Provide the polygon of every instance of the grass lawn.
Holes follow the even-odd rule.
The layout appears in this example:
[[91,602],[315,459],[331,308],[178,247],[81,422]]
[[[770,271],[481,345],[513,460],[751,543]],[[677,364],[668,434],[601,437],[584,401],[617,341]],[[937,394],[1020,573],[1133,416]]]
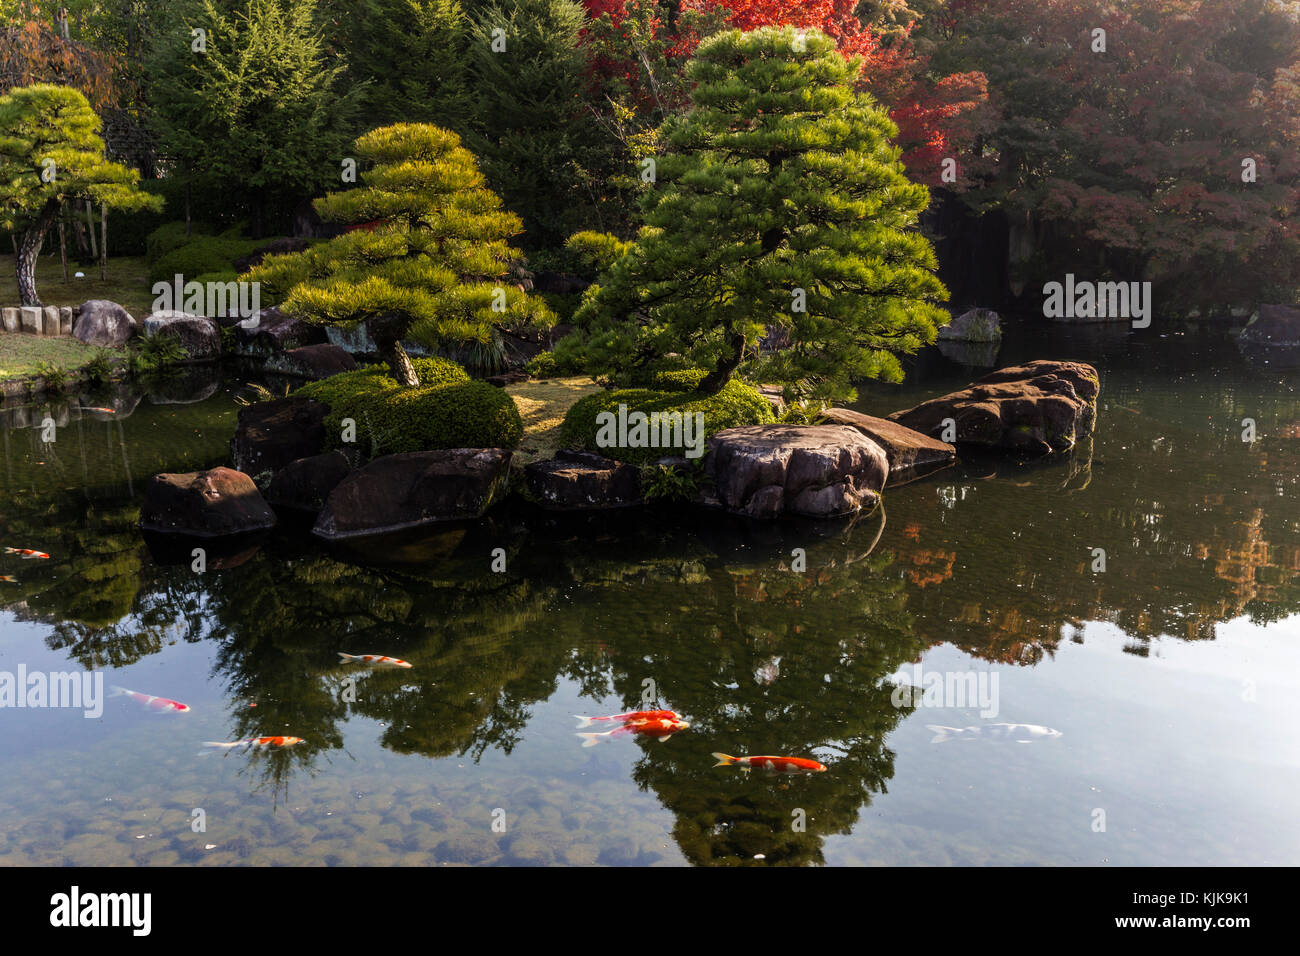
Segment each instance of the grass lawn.
[[601,391],[601,387],[586,375],[524,382],[510,385],[504,390],[515,400],[524,424],[524,436],[515,454],[514,464],[519,466],[534,461],[551,459],[559,449],[559,431],[565,415],[571,406],[586,395]]
[[[107,280],[101,280],[98,263],[91,266],[80,266],[69,259],[69,280],[65,283],[55,240],[55,255],[47,254],[51,240],[47,239],[47,252],[39,257],[36,275],[36,288],[42,303],[48,306],[78,306],[89,299],[108,299],[121,305],[140,321],[152,311],[153,296],[148,281],[148,266],[145,257],[116,257],[108,259]],[[0,306],[19,306],[15,258],[12,254],[0,255]],[[86,276],[81,279],[72,278],[78,270]]]
[[36,374],[38,362],[45,362],[52,366],[71,371],[82,366],[95,356],[97,349],[71,337],[48,337],[25,334],[0,332],[0,381]]

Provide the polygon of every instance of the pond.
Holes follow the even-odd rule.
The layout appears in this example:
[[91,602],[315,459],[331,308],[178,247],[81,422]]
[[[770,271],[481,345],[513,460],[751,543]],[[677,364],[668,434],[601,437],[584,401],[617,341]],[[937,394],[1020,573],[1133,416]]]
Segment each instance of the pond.
[[[1080,359],[1098,366],[1102,387],[1095,438],[1068,455],[1030,464],[978,459],[885,492],[885,508],[856,522],[753,524],[676,507],[575,519],[508,504],[476,524],[347,549],[324,547],[292,523],[235,554],[212,553],[205,569],[144,539],[135,527],[143,486],[151,474],[225,464],[241,378],[160,385],[148,394],[83,398],[80,408],[12,408],[0,413],[0,545],[48,551],[49,560],[1,559],[0,672],[102,671],[104,684],[186,703],[188,713],[156,712],[130,696],[110,696],[91,720],[78,708],[0,708],[0,864],[721,865],[896,864],[1297,865],[1300,853],[1292,796],[1300,787],[1296,716],[1300,690],[1300,404],[1296,373],[1247,362],[1221,328],[1145,330],[1013,327],[997,358],[1000,367],[1028,358]],[[979,374],[934,349],[917,358],[904,385],[864,387],[857,408],[881,415],[963,385]],[[574,715],[611,715],[648,705],[680,711],[691,726],[666,740],[626,733],[584,748]],[[785,775],[717,766],[712,753],[813,757],[827,772]],[[206,752],[202,745],[264,735],[303,737],[293,748]],[[343,663],[338,653],[394,655],[414,666],[385,669]],[[933,693],[902,693],[903,680]]]

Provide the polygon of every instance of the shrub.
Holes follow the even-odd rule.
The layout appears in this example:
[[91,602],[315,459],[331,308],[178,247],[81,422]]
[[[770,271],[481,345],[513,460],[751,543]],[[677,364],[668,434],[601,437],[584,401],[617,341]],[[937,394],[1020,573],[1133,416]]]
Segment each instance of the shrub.
[[371,394],[362,403],[357,421],[358,442],[370,444],[371,456],[443,448],[515,448],[523,436],[523,422],[513,399],[503,390],[481,380],[451,385],[390,389]]
[[732,379],[714,396],[704,396],[692,392],[640,389],[620,389],[591,395],[579,400],[570,409],[561,427],[560,440],[565,447],[584,448],[621,461],[644,464],[675,453],[671,448],[603,448],[596,445],[597,416],[604,411],[617,414],[620,403],[628,406],[628,412],[639,411],[649,415],[656,412],[704,413],[705,437],[723,429],[747,425],[772,423],[774,418],[770,404],[753,387]]
[[560,373],[557,369],[556,359],[552,352],[542,352],[537,355],[526,364],[525,369],[533,378],[540,379],[557,377]]
[[647,367],[633,370],[614,376],[614,384],[622,388],[643,388],[668,392],[694,391],[707,374],[707,370],[692,367],[684,358],[669,356],[658,360]]
[[169,336],[155,336],[139,340],[139,345],[134,347],[130,353],[127,361],[128,369],[132,374],[139,375],[157,371],[184,361],[189,357],[189,353],[176,339]]
[[[292,394],[323,402],[331,407],[325,419],[326,432],[337,440],[341,432],[341,419],[352,418],[361,427],[361,412],[368,399],[377,393],[401,389],[401,385],[391,376],[388,366],[376,364],[306,384]],[[469,383],[471,379],[464,369],[455,363],[442,358],[432,357],[411,359],[421,383],[417,390]]]
[[228,273],[232,271],[234,260],[249,253],[264,243],[260,241],[203,236],[192,240],[164,254],[150,266],[149,279],[151,283],[170,280],[179,273],[188,281],[206,273]]
[[82,366],[82,370],[86,377],[89,384],[94,385],[100,385],[109,381],[112,371],[113,352],[108,348],[96,348],[90,359]]
[[186,236],[186,225],[184,221],[172,221],[159,226],[147,235],[145,242],[145,253],[150,267],[165,255],[199,238],[212,235],[211,228],[200,222],[192,222],[190,235]]
[[64,368],[45,361],[37,361],[36,366],[37,374],[44,384],[45,390],[52,393],[62,391],[67,382],[69,372]]
[[633,247],[634,243],[621,240],[611,234],[592,231],[583,231],[571,235],[565,243],[565,247],[588,272],[604,272]]

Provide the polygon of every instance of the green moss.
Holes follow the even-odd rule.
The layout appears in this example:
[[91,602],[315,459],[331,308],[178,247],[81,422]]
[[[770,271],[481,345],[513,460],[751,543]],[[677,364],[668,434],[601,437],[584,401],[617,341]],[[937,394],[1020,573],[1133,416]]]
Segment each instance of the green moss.
[[724,429],[747,425],[772,423],[775,419],[770,404],[752,387],[733,379],[717,394],[705,397],[693,392],[642,389],[622,389],[604,392],[581,399],[568,412],[561,430],[561,441],[564,447],[585,448],[618,460],[641,464],[672,454],[672,450],[663,448],[602,448],[595,443],[598,430],[597,417],[602,411],[617,414],[620,403],[628,406],[628,412],[639,411],[646,414],[680,412],[685,415],[703,412],[706,437]]

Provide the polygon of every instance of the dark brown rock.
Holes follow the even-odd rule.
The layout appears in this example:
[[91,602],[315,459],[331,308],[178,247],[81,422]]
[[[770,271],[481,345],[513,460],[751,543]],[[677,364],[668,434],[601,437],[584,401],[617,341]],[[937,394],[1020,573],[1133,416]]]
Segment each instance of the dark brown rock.
[[1094,368],[1082,363],[1042,360],[997,371],[975,381],[967,388],[889,415],[888,419],[932,437],[942,437],[946,419],[955,422],[955,442],[1029,454],[1043,454],[1072,447],[1077,440],[1092,432],[1100,383]]
[[824,423],[854,427],[884,449],[889,463],[889,484],[898,484],[952,463],[956,458],[956,450],[953,445],[939,441],[892,421],[867,415],[849,409],[833,408],[821,413]]
[[274,472],[299,459],[321,454],[325,446],[324,418],[328,412],[328,406],[310,399],[293,396],[249,405],[239,412],[235,435],[231,441],[232,456],[236,467],[249,474],[260,475],[265,472]]
[[273,527],[276,522],[275,516],[248,475],[230,468],[218,467],[205,472],[154,475],[146,489],[145,499],[141,509],[140,526],[145,531],[181,534],[199,537],[215,537],[241,534]]
[[108,300],[88,300],[78,307],[72,330],[73,336],[87,344],[106,347],[120,347],[139,332],[137,322],[121,305]]
[[351,462],[340,450],[296,460],[275,473],[268,488],[266,497],[271,506],[297,511],[317,513],[322,509],[329,495],[352,470]]
[[524,469],[526,488],[544,508],[559,510],[596,510],[636,506],[642,501],[638,468],[609,459],[594,452],[563,450],[552,460],[530,463]]
[[239,354],[263,357],[301,347],[327,343],[327,335],[325,328],[282,313],[278,307],[260,310],[256,316],[237,325],[235,334],[236,350]]
[[204,317],[176,311],[161,311],[150,314],[142,323],[146,338],[169,338],[175,340],[187,353],[186,363],[203,363],[220,359],[222,350],[220,331],[216,322]]
[[351,354],[339,347],[331,344],[317,344],[292,349],[272,355],[265,363],[265,371],[313,380],[319,380],[344,372],[356,370],[359,366]]
[[889,462],[883,449],[857,429],[839,425],[756,425],[723,430],[708,439],[707,471],[715,489],[716,503],[730,511],[756,518],[775,518],[785,514],[824,518],[844,516],[875,508],[889,473]]
[[511,453],[503,449],[446,449],[396,454],[380,457],[350,474],[331,492],[313,530],[316,535],[330,540],[393,532],[436,523],[480,517],[495,501],[507,483]]

